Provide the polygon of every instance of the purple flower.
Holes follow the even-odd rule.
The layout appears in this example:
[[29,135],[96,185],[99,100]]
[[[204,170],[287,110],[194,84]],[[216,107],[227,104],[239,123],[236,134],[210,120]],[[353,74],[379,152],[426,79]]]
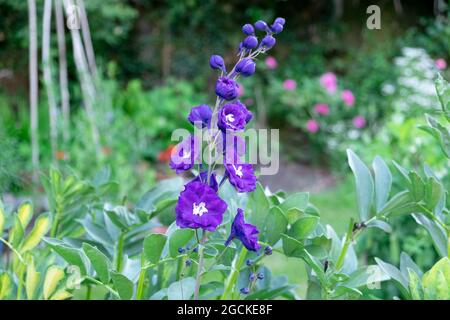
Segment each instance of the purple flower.
[[223,71],[224,72],[226,72],[225,63],[223,59],[220,55],[212,55],[210,58],[210,65],[212,69],[219,69]]
[[229,164],[238,163],[241,157],[245,155],[246,149],[245,140],[241,137],[233,134],[229,131],[227,131],[222,133],[222,139],[217,140],[217,150],[221,150],[223,152],[224,162]]
[[208,127],[210,123],[212,115],[212,111],[210,107],[205,104],[203,104],[196,107],[193,107],[188,117],[188,120],[194,125],[200,125],[201,128]]
[[254,35],[254,27],[250,24],[245,24],[242,28],[243,33],[247,35]]
[[279,23],[277,24],[281,24],[283,27],[285,23],[285,19],[280,17],[279,17],[275,19],[274,24]]
[[226,241],[224,246],[228,246],[231,241],[235,238],[239,239],[246,248],[251,251],[255,251],[259,250],[261,246],[258,243],[258,239],[257,235],[259,232],[256,226],[251,224],[245,223],[244,216],[244,211],[238,207],[237,213],[232,224],[231,229],[230,235]]
[[176,170],[177,175],[178,173],[191,169],[199,158],[200,152],[200,144],[198,138],[192,135],[191,134],[188,138],[176,145],[173,151],[171,156],[169,165],[171,169]]
[[260,20],[255,23],[255,28],[262,31],[266,31],[268,30],[268,26],[267,23],[261,20]]
[[219,110],[218,119],[218,125],[220,129],[224,131],[227,130],[235,131],[244,130],[246,125],[252,118],[252,112],[248,111],[244,104],[239,101],[234,101],[236,102],[226,104]]
[[238,192],[250,192],[256,189],[256,182],[257,180],[254,174],[253,166],[250,164],[224,164],[226,170],[226,174],[231,184],[235,187]]
[[243,46],[248,49],[253,49],[257,47],[258,43],[258,41],[256,37],[252,35],[250,35],[245,38],[243,42]]
[[273,36],[269,35],[267,35],[262,39],[261,43],[261,47],[263,47],[267,50],[271,48],[275,45],[276,41],[276,40]]
[[249,58],[248,58],[241,60],[236,66],[236,72],[240,73],[242,76],[247,77],[253,75],[255,72],[256,67],[256,63],[251,59]]
[[352,121],[353,124],[356,128],[360,129],[364,128],[366,124],[366,120],[363,116],[359,115],[355,117],[354,117]]
[[[199,182],[207,183],[208,173],[207,171],[203,171],[195,178],[188,183],[188,184],[192,183]],[[209,185],[214,191],[218,192],[218,184],[215,173],[212,173],[210,178],[210,182]]]
[[271,27],[272,32],[276,34],[281,33],[283,30],[283,25],[279,23],[274,23]]
[[225,77],[220,77],[217,81],[215,91],[218,96],[226,100],[231,100],[235,99],[238,95],[238,84],[233,80],[229,78]]
[[201,228],[208,231],[215,231],[222,221],[223,215],[227,208],[226,202],[221,199],[214,190],[206,184],[201,182],[191,182],[186,185],[184,191],[180,193],[177,204],[175,209],[176,213],[176,224],[181,228],[190,228],[194,229]]

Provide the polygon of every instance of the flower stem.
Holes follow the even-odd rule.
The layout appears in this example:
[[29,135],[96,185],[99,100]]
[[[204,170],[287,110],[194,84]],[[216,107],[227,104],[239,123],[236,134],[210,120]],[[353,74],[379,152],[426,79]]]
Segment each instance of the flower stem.
[[203,231],[203,236],[201,240],[199,242],[199,260],[195,285],[194,296],[194,300],[198,300],[199,298],[199,292],[201,280],[202,272],[204,261],[204,248],[203,244],[206,239],[206,231]]
[[144,258],[142,254],[141,261],[141,268],[138,281],[136,297],[136,300],[142,300],[144,294],[144,290],[145,278],[147,270],[148,269],[144,268]]
[[354,226],[353,218],[351,218],[350,221],[349,225],[348,230],[345,237],[345,241],[337,261],[336,264],[336,270],[340,270],[342,267],[344,263],[347,252],[352,239],[353,233],[353,224]]
[[233,289],[237,281],[240,270],[243,264],[244,263],[248,252],[246,248],[242,248],[242,250],[239,255],[233,262],[232,267],[232,271],[226,281],[225,288],[223,293],[220,300],[224,300],[229,299]]
[[117,246],[116,251],[116,271],[119,272],[120,272],[122,268],[123,256],[124,237],[125,236],[123,232],[122,232],[119,237]]

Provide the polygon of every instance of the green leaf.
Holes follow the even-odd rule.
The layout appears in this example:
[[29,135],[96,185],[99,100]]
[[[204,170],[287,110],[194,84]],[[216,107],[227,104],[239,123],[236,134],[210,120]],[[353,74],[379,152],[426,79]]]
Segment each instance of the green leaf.
[[138,202],[136,206],[136,209],[142,210],[149,214],[150,214],[156,210],[159,202],[163,200],[167,200],[171,198],[176,199],[178,194],[182,191],[183,185],[183,179],[178,177],[173,179],[169,179],[159,182],[156,186],[146,193],[144,195]]
[[83,243],[82,247],[85,254],[88,258],[95,271],[100,279],[104,284],[108,284],[110,280],[110,273],[109,271],[111,267],[111,263],[107,256],[106,256],[99,250],[95,247],[87,243]]
[[34,262],[32,261],[27,265],[27,269],[25,285],[27,297],[28,300],[33,300],[35,296],[36,292],[36,290],[38,287],[40,279],[40,273],[35,270]]
[[111,272],[111,276],[115,290],[117,291],[119,295],[122,300],[129,300],[133,297],[134,291],[134,286],[132,281],[130,280],[125,276],[119,273],[113,272]]
[[9,241],[13,247],[17,248],[20,244],[23,239],[24,234],[24,230],[20,221],[20,220],[17,215],[14,215],[14,222],[13,226],[10,231],[9,236]]
[[387,201],[389,196],[390,191],[392,182],[392,176],[388,167],[382,158],[378,156],[376,156],[373,162],[374,177],[375,183],[375,195],[376,211],[379,212],[383,207]]
[[411,195],[409,191],[405,190],[405,191],[400,192],[395,195],[387,202],[383,208],[378,214],[380,216],[389,216],[395,209],[403,206],[411,202]]
[[183,247],[185,247],[193,237],[195,232],[191,229],[176,229],[169,237],[169,252],[171,256],[171,257],[175,257],[179,254],[178,252],[178,248]]
[[280,209],[286,212],[291,209],[296,209],[300,211],[304,211],[306,208],[308,204],[309,200],[309,193],[305,192],[297,192],[299,193],[294,193],[290,195],[284,200],[280,206]]
[[409,174],[410,181],[411,181],[409,189],[410,189],[411,195],[414,201],[419,202],[422,200],[425,194],[425,185],[421,177],[415,172],[411,171]]
[[288,224],[288,221],[279,207],[272,207],[269,211],[269,213],[266,218],[265,228],[263,232],[266,237],[266,241],[271,245],[273,245],[280,240],[282,234],[286,232]]
[[448,82],[443,78],[441,74],[438,74],[437,78],[435,82],[435,86],[438,97],[441,104],[442,110],[444,112],[446,119],[450,122],[450,86]]
[[300,240],[307,238],[315,229],[319,221],[319,218],[315,216],[306,216],[299,218],[291,227],[288,233],[288,235],[295,239]]
[[34,224],[33,228],[29,235],[25,239],[20,249],[21,252],[24,252],[32,250],[37,246],[45,235],[49,231],[51,227],[52,219],[50,213],[46,213],[40,215],[36,220]]
[[367,225],[368,228],[377,228],[384,231],[384,232],[389,233],[392,231],[392,227],[386,222],[382,220],[376,219],[374,220],[373,220],[368,224]]
[[8,298],[8,297],[11,293],[13,288],[13,283],[11,278],[8,273],[4,272],[0,272],[0,300],[4,300]]
[[269,213],[270,203],[266,196],[262,186],[258,181],[255,191],[250,194],[246,210],[247,216],[251,217],[251,222],[256,225],[259,230],[264,230],[264,228],[267,216]]
[[44,241],[58,254],[65,260],[68,264],[77,266],[80,270],[80,273],[85,275],[87,271],[86,263],[85,265],[86,258],[83,252],[79,249],[68,246],[67,244],[60,240],[52,238],[44,238]]
[[448,243],[446,233],[444,229],[440,226],[425,216],[421,214],[413,214],[413,217],[417,223],[423,226],[427,230],[431,237],[433,241],[435,247],[440,256],[443,257],[447,256],[447,247]]
[[409,298],[408,281],[408,279],[394,266],[390,264],[385,262],[378,258],[375,258],[375,260],[378,265],[394,282],[400,290],[405,297]]
[[442,196],[444,192],[443,186],[434,178],[430,176],[427,180],[425,191],[425,201],[426,205],[429,210],[434,211],[434,210]]
[[303,254],[304,247],[303,243],[285,234],[282,234],[282,238],[283,250],[284,254],[289,257],[294,257],[301,258]]
[[27,202],[22,203],[18,209],[18,213],[17,214],[20,221],[23,229],[25,230],[27,227],[32,218],[33,214],[33,207],[31,203],[32,202],[27,201]]
[[364,266],[359,268],[350,274],[349,278],[341,283],[342,285],[349,288],[359,288],[365,286],[369,287],[370,290],[371,286],[375,287],[379,283],[391,279],[386,273],[381,270],[379,266],[375,265],[370,265],[368,266]]
[[161,255],[168,237],[162,234],[151,234],[144,239],[143,248],[144,257],[145,261],[155,264],[161,259]]
[[371,205],[373,200],[374,185],[370,171],[367,167],[352,150],[348,149],[347,152],[349,165],[353,172],[355,178],[357,195],[358,205],[359,212],[361,221],[365,221],[369,219]]
[[195,286],[195,279],[191,277],[189,277],[173,283],[168,287],[167,294],[169,300],[189,300],[192,296],[194,294]]
[[424,294],[424,299],[429,300],[450,300],[450,260],[448,257],[444,257],[435,264],[429,271],[424,274],[422,279],[422,283]]
[[411,296],[412,300],[422,300],[423,298],[423,290],[421,282],[419,277],[413,270],[408,268],[407,271],[408,271],[409,283],[409,289]]
[[64,277],[65,276],[63,268],[59,267],[60,266],[53,265],[48,268],[45,276],[43,289],[43,293],[44,299],[48,300],[53,293],[54,293],[60,282]]

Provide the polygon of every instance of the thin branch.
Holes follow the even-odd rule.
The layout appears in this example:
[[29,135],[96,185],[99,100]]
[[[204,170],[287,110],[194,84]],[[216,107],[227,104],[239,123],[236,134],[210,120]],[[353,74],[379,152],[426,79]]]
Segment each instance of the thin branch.
[[65,34],[64,25],[64,16],[62,6],[62,0],[55,0],[55,8],[56,24],[58,45],[59,57],[59,74],[60,88],[61,102],[63,121],[63,128],[64,126],[63,135],[64,140],[67,144],[70,136],[70,99],[68,87],[67,63],[66,50]]
[[97,69],[93,47],[90,31],[87,15],[84,4],[84,0],[77,0],[77,4],[80,9],[80,18],[82,34],[84,45],[86,51],[86,55],[90,71],[95,80],[97,74]]
[[37,48],[37,28],[36,5],[35,0],[28,0],[29,31],[29,66],[30,106],[30,130],[32,150],[33,183],[36,185],[38,181],[39,159],[38,124],[38,65],[37,61],[38,57]]
[[58,134],[57,129],[57,109],[52,77],[51,68],[50,47],[51,25],[52,0],[45,0],[44,7],[43,26],[42,49],[43,76],[44,84],[46,88],[47,98],[49,106],[50,139],[51,144],[52,158],[54,162],[56,161],[57,143]]

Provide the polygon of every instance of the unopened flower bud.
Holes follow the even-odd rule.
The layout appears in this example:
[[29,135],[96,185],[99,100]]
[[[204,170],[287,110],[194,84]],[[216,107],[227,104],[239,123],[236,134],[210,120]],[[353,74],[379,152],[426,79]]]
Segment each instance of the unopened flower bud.
[[233,80],[229,78],[225,77],[222,77],[217,80],[216,85],[215,91],[218,96],[224,99],[229,101],[235,99],[238,95],[238,84]]
[[261,42],[261,46],[265,48],[267,50],[271,48],[275,45],[276,41],[276,40],[273,36],[269,35],[266,35]]
[[248,58],[246,59],[244,59],[237,64],[235,70],[243,76],[246,77],[253,75],[255,71],[256,67],[256,63],[252,60]]
[[245,24],[242,28],[243,33],[247,35],[254,35],[254,27],[250,24]]
[[280,17],[279,17],[275,19],[274,24],[278,23],[282,25],[283,27],[285,23],[285,19]]
[[254,49],[258,45],[258,41],[256,37],[251,35],[245,38],[243,42],[243,47],[247,48],[248,49]]
[[264,251],[265,255],[271,255],[272,253],[272,247],[268,246],[266,247],[265,247]]
[[260,273],[257,274],[257,278],[260,280],[264,279],[264,274],[260,272]]
[[240,291],[241,293],[245,295],[249,294],[250,291],[248,287],[243,287],[245,288],[241,288]]
[[256,30],[257,29],[262,31],[266,31],[268,30],[268,26],[267,23],[261,20],[260,20],[255,23]]
[[212,69],[219,69],[225,72],[226,71],[225,66],[225,64],[223,58],[219,55],[212,55],[210,58],[210,65]]
[[279,23],[274,23],[271,27],[272,32],[276,34],[281,33],[283,30],[283,25],[282,25]]

